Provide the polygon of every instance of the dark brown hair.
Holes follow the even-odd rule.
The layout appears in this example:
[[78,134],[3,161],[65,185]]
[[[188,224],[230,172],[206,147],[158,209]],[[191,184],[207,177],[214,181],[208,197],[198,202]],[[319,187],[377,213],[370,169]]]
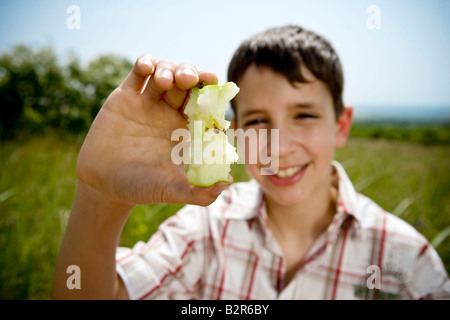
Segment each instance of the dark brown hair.
[[[308,82],[301,73],[301,68],[302,65],[312,72],[315,77],[326,85],[330,92],[333,98],[336,120],[342,112],[343,108],[343,100],[342,96],[344,80],[342,67],[337,54],[330,43],[323,37],[309,30],[304,29],[298,26],[289,25],[287,26],[272,28],[257,34],[242,43],[235,53],[229,65],[228,72],[228,81],[232,81],[238,83],[250,65],[254,64],[258,67],[268,67],[284,76],[293,85],[297,82]],[[231,105],[236,114],[236,103],[232,100]]]

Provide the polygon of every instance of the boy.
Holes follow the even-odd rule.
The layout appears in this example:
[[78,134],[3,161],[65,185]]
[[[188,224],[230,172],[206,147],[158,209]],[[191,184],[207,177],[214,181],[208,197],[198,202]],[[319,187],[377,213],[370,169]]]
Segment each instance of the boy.
[[[312,32],[293,25],[267,30],[244,42],[234,55],[229,68],[229,80],[237,83],[241,90],[232,103],[235,113],[235,128],[279,129],[279,172],[271,175],[261,175],[261,164],[245,164],[253,180],[232,185],[220,183],[208,188],[189,186],[183,167],[172,163],[169,156],[175,143],[169,140],[174,129],[187,127],[181,112],[189,90],[200,81],[209,84],[217,83],[217,77],[210,73],[198,72],[194,66],[164,60],[159,62],[146,55],[139,58],[129,76],[108,98],[91,127],[79,155],[77,166],[78,183],[72,211],[56,265],[53,296],[57,298],[214,299],[399,299],[449,298],[450,283],[440,258],[424,237],[404,222],[383,210],[369,199],[356,193],[343,168],[333,160],[335,148],[344,146],[351,127],[352,109],[342,103],[343,75],[339,59],[329,42]],[[189,203],[166,221],[148,243],[139,242],[133,249],[116,248],[124,224],[133,205],[158,202]],[[83,282],[80,290],[68,290],[66,269],[70,264],[79,266]]]

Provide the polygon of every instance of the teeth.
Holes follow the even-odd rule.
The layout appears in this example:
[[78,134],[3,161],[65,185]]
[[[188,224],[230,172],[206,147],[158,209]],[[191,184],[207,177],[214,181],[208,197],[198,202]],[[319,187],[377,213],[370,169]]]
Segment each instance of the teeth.
[[282,178],[287,178],[292,176],[296,174],[299,170],[303,169],[306,165],[302,166],[292,167],[291,168],[285,169],[283,170],[279,169],[276,175],[277,177]]

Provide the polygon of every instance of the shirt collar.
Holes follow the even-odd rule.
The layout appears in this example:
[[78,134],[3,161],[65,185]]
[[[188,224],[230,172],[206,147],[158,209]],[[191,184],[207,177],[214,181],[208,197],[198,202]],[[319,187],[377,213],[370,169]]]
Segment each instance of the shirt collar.
[[226,192],[222,193],[224,202],[228,206],[224,212],[225,219],[238,219],[249,220],[258,217],[264,203],[262,190],[256,180],[252,179],[247,182],[234,183]]
[[362,218],[360,212],[356,209],[357,205],[357,199],[358,195],[351,181],[342,165],[338,161],[333,161],[332,165],[334,169],[337,174],[338,182],[338,190],[336,210],[337,210],[337,214],[341,213],[352,216],[357,221],[360,223]]
[[336,213],[334,218],[328,229],[328,241],[332,241],[337,235],[339,230],[352,228],[352,233],[362,235],[361,224],[362,220],[361,212],[355,208],[357,208],[357,198],[358,196],[351,181],[342,165],[338,161],[333,161],[332,164],[333,169],[337,176],[337,188],[338,190],[336,202]]

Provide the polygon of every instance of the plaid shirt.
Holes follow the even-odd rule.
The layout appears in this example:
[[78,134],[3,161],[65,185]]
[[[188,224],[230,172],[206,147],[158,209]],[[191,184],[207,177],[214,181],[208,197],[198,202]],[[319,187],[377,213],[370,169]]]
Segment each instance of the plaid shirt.
[[147,243],[139,242],[131,249],[119,247],[117,251],[117,271],[123,280],[131,299],[349,299],[439,299],[450,298],[450,283],[447,273],[439,256],[427,240],[406,222],[385,211],[367,197],[357,193],[341,165],[334,161],[333,165],[339,177],[338,202],[334,219],[327,229],[316,241],[305,257],[302,265],[290,282],[285,286],[286,261],[278,244],[267,227],[267,215],[261,189],[255,181],[235,183],[227,190],[209,207],[187,205],[161,225],[159,229]]

